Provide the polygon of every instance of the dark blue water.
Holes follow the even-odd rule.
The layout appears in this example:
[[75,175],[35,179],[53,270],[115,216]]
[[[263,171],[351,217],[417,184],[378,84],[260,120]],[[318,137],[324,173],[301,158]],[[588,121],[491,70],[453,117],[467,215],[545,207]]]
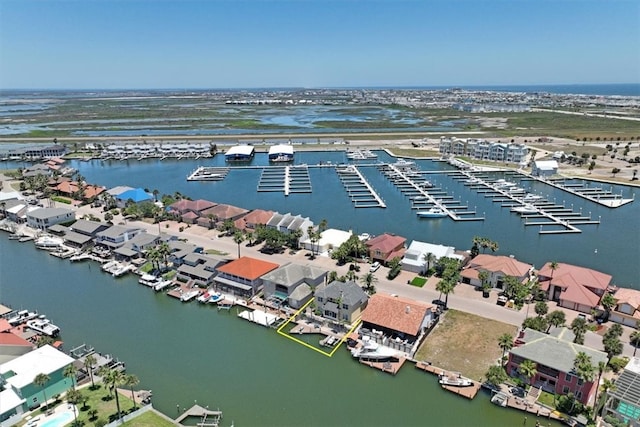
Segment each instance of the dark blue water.
[[[582,234],[540,235],[537,227],[525,227],[520,217],[444,174],[432,174],[429,179],[486,218],[478,222],[455,222],[449,219],[430,220],[419,219],[410,207],[410,201],[373,166],[362,167],[361,171],[384,200],[388,208],[354,208],[333,168],[310,168],[311,194],[258,193],[257,188],[261,169],[232,168],[225,180],[220,182],[188,182],[185,177],[199,165],[221,166],[225,163],[222,155],[211,159],[192,161],[151,160],[71,162],[89,182],[110,187],[125,185],[159,190],[161,194],[172,194],[177,191],[194,199],[201,198],[251,209],[259,208],[308,216],[316,223],[327,218],[330,227],[377,235],[388,231],[403,236],[410,240],[417,240],[454,246],[460,250],[469,250],[473,236],[486,236],[498,242],[500,247],[498,254],[512,255],[539,268],[547,261],[565,262],[593,268],[612,275],[615,284],[640,289],[640,247],[638,243],[640,224],[640,205],[637,201],[616,209],[609,209],[541,183],[521,182],[521,186],[558,203],[602,221],[600,225],[579,225]],[[344,150],[323,152],[296,152],[296,163],[317,164],[321,162],[343,163],[347,161]],[[423,171],[444,171],[452,169],[446,163],[420,159],[417,163]],[[603,186],[629,199],[638,196],[638,188],[615,185]],[[251,165],[266,165],[268,161],[265,153],[258,153]],[[396,161],[380,150],[378,161]]]

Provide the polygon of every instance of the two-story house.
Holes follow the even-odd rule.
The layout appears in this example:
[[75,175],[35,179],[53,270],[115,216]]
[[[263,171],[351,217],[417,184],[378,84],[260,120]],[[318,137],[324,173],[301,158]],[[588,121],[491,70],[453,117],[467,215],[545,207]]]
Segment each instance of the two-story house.
[[312,265],[303,265],[290,263],[282,266],[262,276],[264,287],[264,295],[266,299],[271,298],[276,298],[281,301],[287,301],[289,306],[293,308],[299,308],[307,302],[312,297],[314,289],[325,281],[328,273],[327,270],[316,267]]
[[483,286],[479,276],[481,272],[487,272],[487,277],[486,282],[494,288],[503,289],[504,281],[505,277],[509,276],[514,277],[521,283],[527,282],[532,276],[534,270],[533,265],[522,262],[510,256],[499,256],[487,254],[480,254],[471,260],[467,266],[460,272],[461,282],[478,287]]
[[134,226],[126,226],[114,225],[105,230],[97,233],[96,236],[95,243],[98,245],[104,246],[111,250],[116,249],[122,246],[136,235],[140,234],[143,230]]
[[541,290],[545,291],[549,300],[558,302],[558,306],[578,311],[589,313],[598,306],[601,298],[610,286],[612,276],[592,269],[564,263],[553,263],[547,262],[538,273],[538,278]]
[[343,282],[337,280],[327,284],[320,284],[315,291],[315,302],[319,313],[326,318],[341,323],[346,323],[351,324],[360,317],[362,311],[366,306],[368,299],[368,295],[364,292],[360,286],[353,281]]
[[402,258],[405,252],[405,246],[406,238],[385,232],[384,234],[377,236],[366,241],[365,244],[368,250],[369,256],[372,261],[378,261],[385,264],[395,257]]
[[56,224],[71,222],[75,221],[75,211],[64,208],[41,208],[26,212],[27,226],[37,229],[45,230],[49,227]]
[[249,257],[243,256],[216,269],[218,273],[214,280],[217,287],[223,291],[246,298],[250,298],[256,295],[263,285],[262,276],[278,268],[278,264],[273,263]]
[[182,258],[182,261],[177,270],[177,281],[187,282],[193,280],[195,285],[200,287],[205,288],[213,284],[215,276],[217,275],[217,268],[227,263],[229,261],[215,256],[192,252]]
[[640,291],[628,288],[618,288],[613,295],[616,300],[616,304],[610,314],[609,320],[618,323],[635,328],[640,319]]

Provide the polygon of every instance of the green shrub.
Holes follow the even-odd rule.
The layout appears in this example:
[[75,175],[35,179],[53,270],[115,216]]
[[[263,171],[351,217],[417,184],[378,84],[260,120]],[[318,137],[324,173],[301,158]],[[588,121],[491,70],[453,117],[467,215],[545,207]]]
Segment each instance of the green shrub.
[[56,202],[67,204],[71,204],[71,200],[69,199],[57,196],[55,196],[50,199]]
[[427,280],[425,278],[419,277],[414,277],[410,282],[411,285],[414,286],[418,287],[422,287],[426,284]]

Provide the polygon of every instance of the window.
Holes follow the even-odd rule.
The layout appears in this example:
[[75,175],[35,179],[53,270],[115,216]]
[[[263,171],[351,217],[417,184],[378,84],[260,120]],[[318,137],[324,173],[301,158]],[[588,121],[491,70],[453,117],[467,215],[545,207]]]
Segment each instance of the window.
[[342,309],[349,309],[349,308],[348,304],[344,303],[342,305]]
[[565,381],[567,382],[571,382],[572,380],[572,375],[570,373],[566,373],[565,376]]
[[565,395],[569,393],[569,388],[568,386],[564,386],[562,391],[563,395],[564,393]]
[[583,380],[579,378],[578,379],[578,383],[577,381],[578,386],[581,386],[583,384]]

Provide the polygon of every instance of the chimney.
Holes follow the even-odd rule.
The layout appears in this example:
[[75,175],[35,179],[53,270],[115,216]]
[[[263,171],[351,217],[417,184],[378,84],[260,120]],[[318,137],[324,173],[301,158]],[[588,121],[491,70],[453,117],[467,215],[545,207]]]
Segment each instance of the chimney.
[[408,314],[410,313],[410,306],[407,305],[405,309],[405,313]]

